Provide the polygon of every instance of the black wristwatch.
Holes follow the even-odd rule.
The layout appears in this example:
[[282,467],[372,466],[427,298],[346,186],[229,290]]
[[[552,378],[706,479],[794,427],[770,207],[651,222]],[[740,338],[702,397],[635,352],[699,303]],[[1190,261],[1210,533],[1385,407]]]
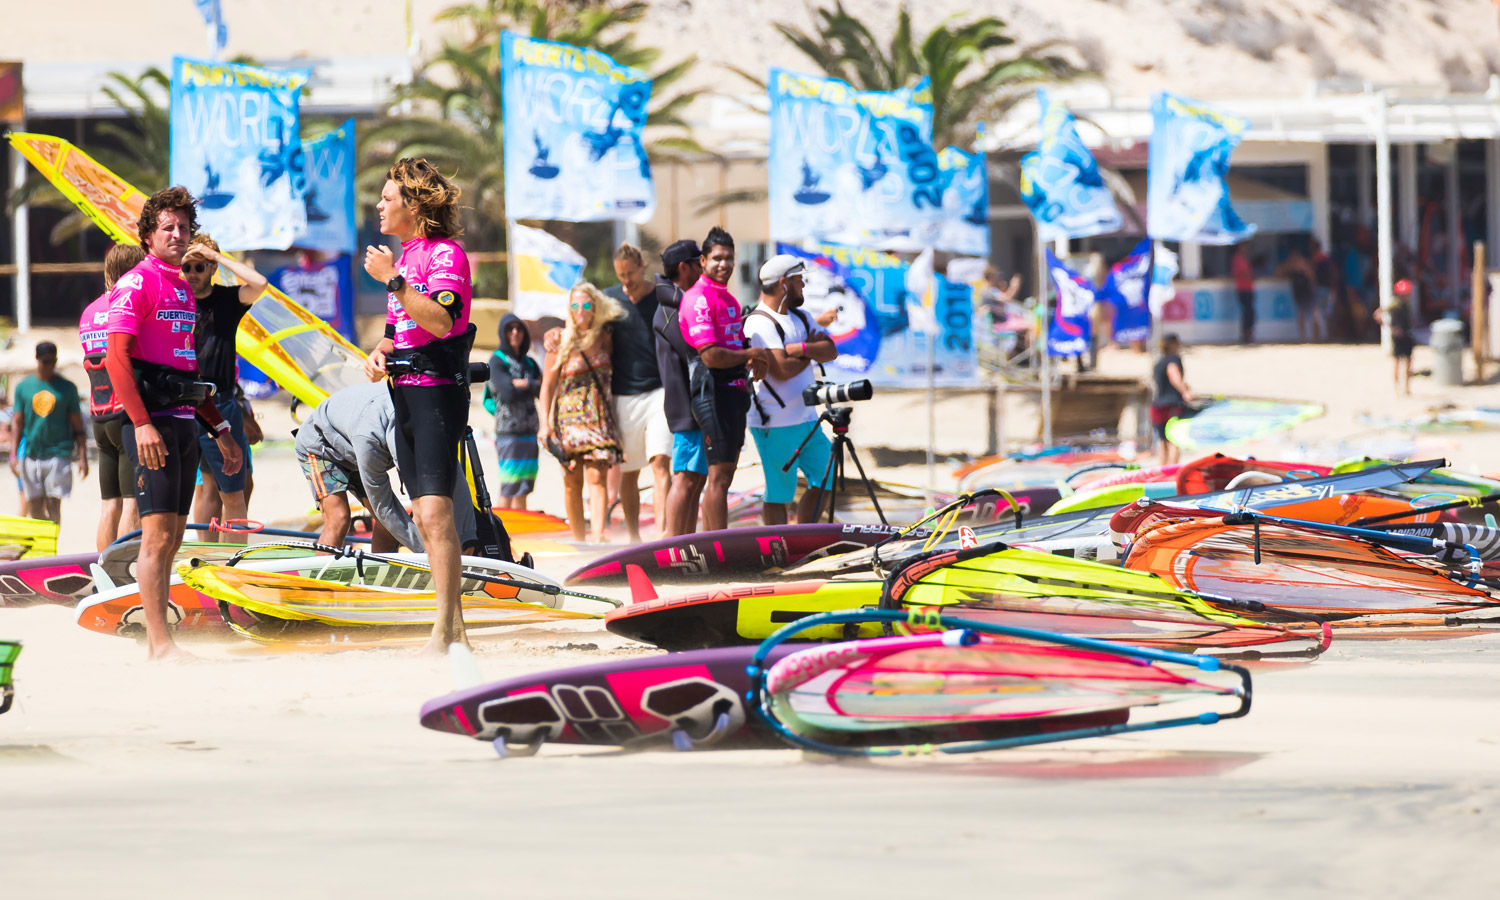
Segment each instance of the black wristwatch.
[[406,281],[403,275],[398,273],[385,284],[387,291],[394,294],[400,292],[406,285]]

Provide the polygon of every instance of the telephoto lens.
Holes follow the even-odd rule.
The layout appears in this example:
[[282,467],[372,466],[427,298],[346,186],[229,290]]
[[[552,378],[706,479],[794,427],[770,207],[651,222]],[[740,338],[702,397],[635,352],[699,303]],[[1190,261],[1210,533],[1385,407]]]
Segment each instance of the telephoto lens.
[[468,376],[470,384],[484,384],[488,382],[491,374],[488,362],[474,362],[472,361],[468,363]]
[[857,381],[843,384],[831,383],[817,383],[804,389],[802,397],[805,405],[812,406],[821,403],[830,404],[869,400],[873,395],[873,386],[867,378]]

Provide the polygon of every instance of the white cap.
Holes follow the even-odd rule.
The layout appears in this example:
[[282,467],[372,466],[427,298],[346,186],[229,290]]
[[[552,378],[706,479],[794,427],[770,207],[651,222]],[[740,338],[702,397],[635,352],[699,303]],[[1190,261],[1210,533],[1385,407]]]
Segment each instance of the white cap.
[[763,264],[759,271],[759,279],[762,286],[773,285],[782,278],[802,274],[804,270],[804,260],[791,254],[777,254]]

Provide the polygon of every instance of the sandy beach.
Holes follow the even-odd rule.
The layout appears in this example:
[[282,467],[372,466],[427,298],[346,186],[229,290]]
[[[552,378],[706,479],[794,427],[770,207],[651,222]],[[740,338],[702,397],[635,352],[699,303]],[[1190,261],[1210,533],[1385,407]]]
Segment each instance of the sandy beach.
[[[499,760],[489,745],[419,728],[418,706],[454,686],[450,665],[397,649],[281,654],[238,643],[193,645],[199,663],[151,665],[135,643],[82,631],[66,607],[0,610],[0,637],[24,639],[16,707],[0,719],[1,881],[8,897],[220,897],[493,896],[590,897],[909,896],[963,890],[1067,896],[1493,896],[1500,881],[1488,856],[1500,834],[1500,635],[1435,641],[1338,642],[1315,663],[1258,669],[1251,715],[1222,724],[973,756],[833,764],[792,750],[618,753],[547,746],[535,758]],[[1445,388],[1419,377],[1412,398],[1394,398],[1388,357],[1375,346],[1190,347],[1184,368],[1195,391],[1322,401],[1329,412],[1256,452],[1331,454],[1337,449],[1409,444],[1418,455],[1445,455],[1467,471],[1500,471],[1500,432],[1417,433],[1380,426],[1442,404],[1500,407],[1500,385]],[[492,679],[649,651],[586,622],[519,629],[476,646],[482,673]],[[253,518],[271,522],[301,516],[312,504],[286,439],[292,422],[284,405],[263,404],[272,445],[257,456]],[[877,447],[912,452],[925,446],[925,402],[920,394],[880,396],[856,409],[853,436],[869,464]],[[946,396],[939,405],[938,451],[954,458],[983,451],[986,434],[982,396]],[[92,478],[65,503],[60,553],[90,549],[99,503]],[[535,507],[560,512],[560,478],[546,460]],[[1101,360],[1107,374],[1144,375],[1146,358],[1116,351]],[[584,560],[581,555],[543,558],[541,568],[559,578]],[[910,483],[926,477],[920,464],[877,472]],[[29,342],[0,358],[13,372],[25,368]],[[15,510],[14,482],[0,478],[0,511]],[[1014,438],[1031,426],[1018,405],[1006,430]],[[952,489],[951,465],[943,464],[938,487]]]

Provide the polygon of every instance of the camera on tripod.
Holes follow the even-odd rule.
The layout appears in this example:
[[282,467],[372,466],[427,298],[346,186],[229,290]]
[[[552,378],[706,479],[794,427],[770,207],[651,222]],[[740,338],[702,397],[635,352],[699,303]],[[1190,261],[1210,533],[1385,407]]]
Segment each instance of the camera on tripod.
[[862,380],[846,383],[817,382],[803,390],[802,398],[805,405],[814,406],[820,403],[827,405],[849,402],[869,400],[873,395],[873,386],[867,378]]

